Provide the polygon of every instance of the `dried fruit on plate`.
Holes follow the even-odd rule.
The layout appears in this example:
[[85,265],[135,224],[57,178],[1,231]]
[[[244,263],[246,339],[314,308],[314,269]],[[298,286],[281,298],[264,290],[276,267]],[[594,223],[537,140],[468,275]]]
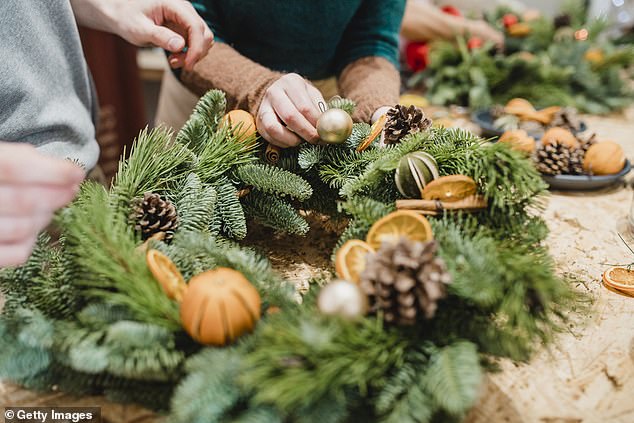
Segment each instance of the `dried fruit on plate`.
[[587,151],[583,163],[583,167],[586,172],[596,175],[604,175],[615,174],[621,171],[625,164],[625,156],[622,147],[617,143],[609,141],[604,141],[592,145]]

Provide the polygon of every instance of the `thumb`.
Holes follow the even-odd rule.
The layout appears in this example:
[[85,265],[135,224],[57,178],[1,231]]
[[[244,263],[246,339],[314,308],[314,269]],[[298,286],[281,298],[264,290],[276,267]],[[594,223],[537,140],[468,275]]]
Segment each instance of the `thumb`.
[[175,53],[182,51],[185,46],[185,40],[182,36],[166,27],[155,25],[152,31],[150,30],[148,42],[156,46],[164,49],[170,52]]

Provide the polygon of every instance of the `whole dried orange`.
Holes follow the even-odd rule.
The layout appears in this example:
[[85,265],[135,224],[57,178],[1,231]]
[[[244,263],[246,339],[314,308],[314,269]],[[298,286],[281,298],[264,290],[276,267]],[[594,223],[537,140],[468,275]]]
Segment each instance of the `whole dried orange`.
[[252,139],[256,134],[257,129],[254,117],[247,111],[239,109],[235,109],[227,113],[222,119],[222,126],[228,126],[232,131],[236,132],[237,141],[244,141]]
[[182,301],[183,295],[187,287],[187,285],[181,273],[169,257],[155,249],[150,249],[146,255],[146,262],[150,271],[156,280],[157,280],[168,297],[179,302]]
[[604,284],[614,289],[630,294],[634,294],[634,270],[628,269],[627,267],[615,266],[605,271],[603,275],[603,280]]
[[380,118],[375,121],[371,127],[370,133],[368,135],[357,147],[357,151],[361,152],[366,150],[372,143],[382,132],[384,128],[387,118],[384,113]]
[[337,252],[335,260],[335,267],[338,278],[359,284],[360,275],[366,267],[366,257],[368,253],[375,252],[366,242],[354,239],[356,240],[349,240],[341,246]]
[[428,200],[438,200],[448,202],[458,201],[476,194],[477,192],[477,183],[471,178],[464,175],[451,175],[441,177],[429,183],[423,191],[423,199]]
[[410,240],[423,242],[433,239],[433,235],[430,223],[425,217],[411,210],[401,210],[391,213],[374,223],[368,233],[366,241],[376,251],[384,242],[393,243],[399,242],[400,238],[405,237]]

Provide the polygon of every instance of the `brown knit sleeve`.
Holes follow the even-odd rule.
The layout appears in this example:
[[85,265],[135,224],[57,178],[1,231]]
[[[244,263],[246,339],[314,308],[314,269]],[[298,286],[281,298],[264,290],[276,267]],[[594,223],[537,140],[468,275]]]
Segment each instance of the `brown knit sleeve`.
[[358,104],[353,117],[357,121],[369,122],[374,112],[382,106],[393,106],[399,102],[400,76],[394,65],[385,58],[372,56],[359,59],[346,66],[339,76],[339,88],[342,96],[353,100]]
[[216,43],[204,58],[197,63],[192,71],[183,71],[181,75],[181,81],[194,92],[201,96],[210,89],[218,89],[226,92],[228,109],[240,108],[248,111],[255,116],[265,92],[270,85],[282,76],[282,74],[271,70],[243,56],[229,45],[222,43]]

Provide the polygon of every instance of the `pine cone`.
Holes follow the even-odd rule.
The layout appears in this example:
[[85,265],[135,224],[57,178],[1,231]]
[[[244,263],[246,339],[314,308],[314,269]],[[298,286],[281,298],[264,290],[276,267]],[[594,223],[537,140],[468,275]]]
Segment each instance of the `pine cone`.
[[570,155],[569,164],[569,173],[572,175],[582,175],[586,173],[583,167],[583,163],[585,155],[585,151],[581,148],[577,148],[572,150]]
[[135,230],[141,232],[143,241],[158,233],[165,233],[165,241],[171,240],[175,231],[178,226],[178,216],[175,206],[168,200],[162,198],[159,194],[146,192],[142,198],[135,198],[132,202],[132,212],[130,217],[135,226]]
[[551,175],[570,174],[570,164],[571,150],[566,145],[559,143],[542,145],[537,149],[536,164],[537,169],[543,174]]
[[431,119],[427,118],[421,109],[413,105],[407,107],[400,105],[396,105],[387,112],[387,120],[384,131],[385,137],[385,144],[395,144],[401,141],[407,134],[423,131],[429,128],[432,123]]
[[555,114],[552,121],[549,126],[552,127],[560,127],[568,130],[574,133],[579,131],[581,128],[581,121],[578,116],[577,109],[570,107],[565,107]]
[[584,151],[584,156],[590,147],[598,142],[596,133],[593,133],[589,135],[576,136],[580,144],[580,148]]
[[572,23],[572,19],[571,15],[565,13],[563,14],[557,15],[554,19],[554,23],[555,29],[557,29],[565,27],[570,27]]
[[505,107],[503,105],[497,104],[493,106],[492,106],[490,110],[490,114],[493,119],[496,119],[501,117],[507,114],[505,111]]
[[411,241],[403,237],[397,244],[386,243],[375,253],[368,256],[366,267],[361,275],[360,284],[361,289],[369,296],[372,312],[382,311],[386,322],[404,325],[413,325],[419,316],[429,319],[433,317],[437,308],[437,302],[446,296],[446,285],[451,283],[451,277],[447,270],[443,259],[436,256],[437,248],[437,243],[433,241],[424,243]]

